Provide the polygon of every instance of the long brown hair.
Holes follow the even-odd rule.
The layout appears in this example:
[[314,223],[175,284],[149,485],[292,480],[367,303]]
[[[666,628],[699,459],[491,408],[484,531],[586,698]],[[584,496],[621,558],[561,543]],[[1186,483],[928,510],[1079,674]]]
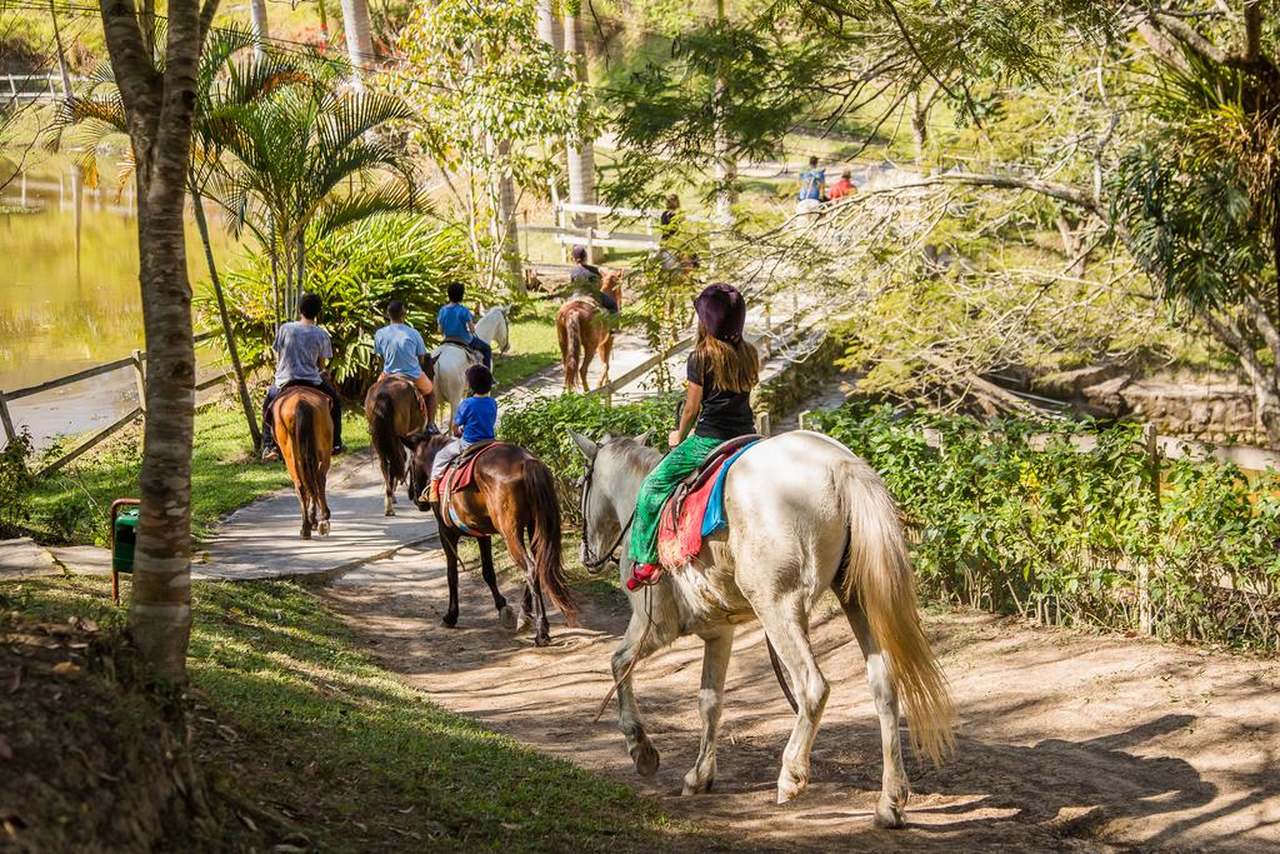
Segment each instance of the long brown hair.
[[700,321],[694,354],[710,375],[711,381],[717,389],[739,393],[749,392],[757,383],[759,378],[759,358],[755,346],[741,338],[734,344],[718,339],[708,333]]

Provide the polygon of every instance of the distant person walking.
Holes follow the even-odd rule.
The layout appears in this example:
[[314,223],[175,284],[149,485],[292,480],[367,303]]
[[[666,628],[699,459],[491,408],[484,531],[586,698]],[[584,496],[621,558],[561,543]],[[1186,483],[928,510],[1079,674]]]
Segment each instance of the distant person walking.
[[817,156],[810,156],[809,161],[809,169],[801,173],[798,201],[803,202],[814,201],[819,203],[827,201],[826,188],[825,169],[819,167],[819,162]]
[[831,188],[829,194],[830,201],[837,201],[844,198],[853,196],[856,192],[856,186],[852,181],[851,170],[846,169],[841,172],[840,180],[835,183]]

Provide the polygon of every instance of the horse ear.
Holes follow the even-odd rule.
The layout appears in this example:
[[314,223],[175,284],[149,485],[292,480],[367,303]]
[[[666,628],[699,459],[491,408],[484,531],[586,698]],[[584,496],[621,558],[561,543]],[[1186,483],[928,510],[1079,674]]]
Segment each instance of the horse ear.
[[653,432],[651,429],[643,433],[634,440],[638,445],[647,446],[650,439],[652,438]]
[[590,439],[570,429],[568,432],[570,436],[579,450],[588,462],[594,462],[599,449],[598,445]]

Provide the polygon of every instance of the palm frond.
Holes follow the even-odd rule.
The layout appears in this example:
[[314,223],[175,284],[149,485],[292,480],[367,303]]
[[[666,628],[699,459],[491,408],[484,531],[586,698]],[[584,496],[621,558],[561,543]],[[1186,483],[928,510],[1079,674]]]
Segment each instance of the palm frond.
[[370,190],[355,193],[348,196],[326,200],[320,207],[308,230],[311,240],[321,239],[347,226],[380,214],[401,213],[415,210],[421,213],[430,212],[429,205],[425,211],[421,205],[415,206],[414,192],[400,181]]

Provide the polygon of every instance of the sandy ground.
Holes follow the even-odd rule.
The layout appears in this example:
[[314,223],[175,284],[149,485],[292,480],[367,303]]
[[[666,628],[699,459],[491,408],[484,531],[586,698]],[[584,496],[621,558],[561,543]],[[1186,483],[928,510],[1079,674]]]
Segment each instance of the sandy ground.
[[609,685],[608,658],[628,617],[622,596],[598,584],[576,629],[553,624],[554,645],[536,650],[528,636],[513,637],[500,628],[477,573],[463,574],[460,628],[440,627],[447,596],[439,551],[413,549],[346,574],[328,592],[381,662],[452,710],[473,716],[539,749],[627,783],[674,815],[685,817],[744,847],[772,850],[1096,851],[1133,849],[1280,851],[1280,703],[1280,664],[1168,646],[1142,640],[1049,629],[974,613],[932,614],[926,624],[951,681],[960,714],[958,754],[939,770],[908,757],[914,790],[905,831],[878,831],[871,824],[881,771],[878,731],[860,654],[842,617],[831,615],[815,621],[815,648],[834,689],[815,746],[810,788],[799,799],[781,808],[773,803],[779,758],[792,723],[754,626],[739,632],[729,676],[716,788],[708,795],[680,798],[680,779],[695,758],[700,726],[695,703],[702,645],[688,638],[640,665],[636,691],[663,765],[651,780],[636,776],[615,723],[614,705],[598,723],[591,720]]

